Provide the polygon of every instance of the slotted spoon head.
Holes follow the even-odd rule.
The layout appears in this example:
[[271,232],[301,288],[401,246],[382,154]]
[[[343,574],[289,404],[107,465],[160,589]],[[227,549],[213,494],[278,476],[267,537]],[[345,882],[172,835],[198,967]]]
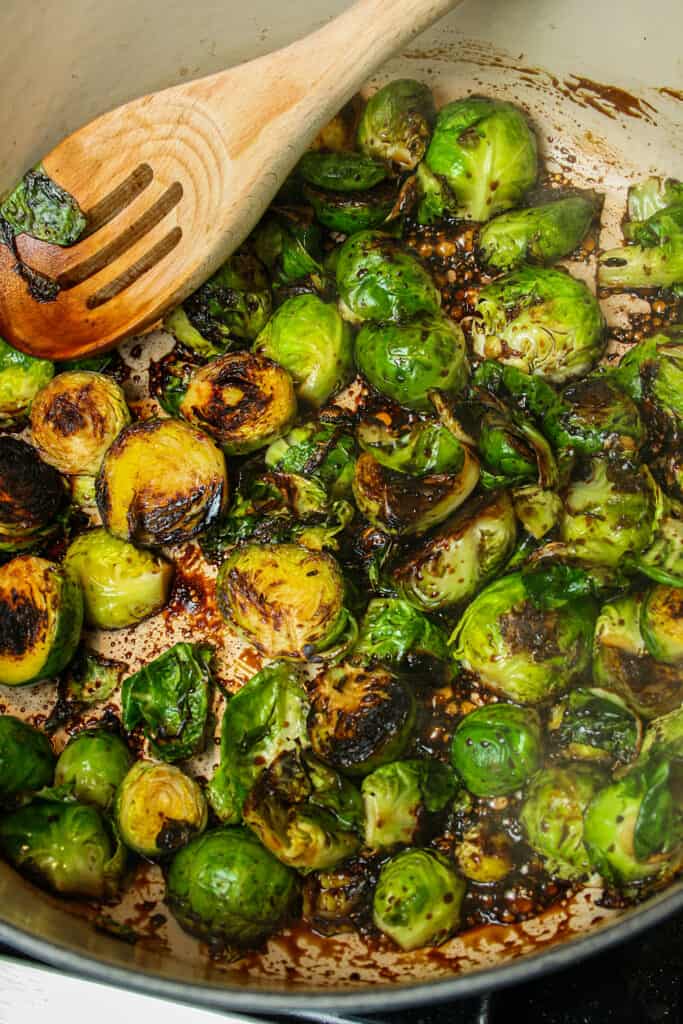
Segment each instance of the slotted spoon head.
[[[41,163],[46,174],[75,198],[86,217],[86,229],[75,245],[64,248],[21,235],[16,238],[16,256],[8,246],[0,244],[0,334],[17,347],[32,354],[58,360],[80,357],[111,347],[127,336],[143,332],[200,285],[250,233],[287,175],[320,129],[378,66],[409,39],[463,0],[361,0],[324,28],[289,47],[227,71],[138,99],[98,118],[60,143]],[[18,269],[17,254],[22,263],[51,283],[52,299],[37,302]]]

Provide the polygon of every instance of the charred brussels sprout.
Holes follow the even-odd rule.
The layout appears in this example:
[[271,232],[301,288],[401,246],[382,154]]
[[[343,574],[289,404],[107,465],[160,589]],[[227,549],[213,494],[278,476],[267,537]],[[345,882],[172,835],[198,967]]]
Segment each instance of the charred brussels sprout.
[[294,427],[288,434],[272,443],[265,453],[265,464],[270,469],[282,473],[293,473],[318,480],[332,499],[345,497],[350,491],[353,478],[355,461],[355,442],[353,436],[348,432],[343,421],[338,423],[322,421],[310,422]]
[[218,604],[225,618],[231,621],[270,657],[308,658],[320,654],[326,657],[337,656],[356,636],[355,622],[344,606],[345,586],[339,566],[329,554],[290,544],[262,545],[248,544],[235,550],[221,567],[217,582]]
[[283,865],[246,829],[225,827],[212,830],[194,839],[174,856],[167,874],[165,899],[174,916],[183,929],[209,942],[235,950],[256,945],[277,929],[294,909],[298,891],[296,874]]
[[374,416],[366,418],[358,425],[357,434],[360,446],[385,467],[414,476],[446,473],[459,470],[463,461],[462,445],[446,426],[438,421],[422,420],[412,423],[403,423],[400,417],[393,417],[388,413],[382,411]]
[[484,262],[497,270],[510,271],[525,263],[551,264],[572,252],[583,240],[595,216],[598,205],[595,197],[575,195],[529,208],[502,214],[491,221],[483,228],[479,236],[479,250]]
[[329,669],[317,678],[311,699],[311,708],[308,718],[308,731],[313,750],[320,759],[339,771],[352,775],[366,775],[381,765],[395,760],[404,750],[410,738],[415,720],[416,707],[413,693],[405,679],[380,666],[369,668],[350,663]]
[[643,638],[648,651],[658,662],[668,665],[679,665],[683,670],[683,588],[659,585],[650,589],[645,596],[642,606],[641,617],[641,626]]
[[227,503],[228,485],[224,457],[208,436],[181,421],[172,419],[152,420],[134,424],[123,431],[106,454],[97,480],[97,504],[104,525],[114,536],[146,546],[156,546],[181,543],[190,539],[211,524],[220,514]]
[[354,192],[368,189],[384,180],[387,175],[386,166],[380,161],[366,155],[350,152],[334,152],[309,151],[302,157],[297,166],[298,175],[307,183],[323,189],[335,190],[343,192]]
[[179,407],[180,414],[194,426],[202,429],[214,438],[227,454],[244,454],[266,446],[290,428],[296,416],[297,408],[292,379],[285,369],[263,356],[240,351],[219,357],[194,373]]
[[178,643],[125,680],[122,689],[122,719],[125,730],[131,731],[141,724],[155,755],[167,761],[183,760],[203,750],[212,680],[209,666],[212,656],[212,648],[204,644]]
[[441,301],[440,293],[427,270],[394,238],[378,231],[361,231],[349,237],[340,250],[336,271],[337,285],[340,297],[342,315],[351,322],[374,321],[403,321],[421,313],[438,313]]
[[434,673],[437,678],[444,673],[443,665],[438,665],[449,660],[448,637],[446,632],[406,601],[398,598],[372,598],[360,626],[359,642],[354,649],[354,656],[365,660],[405,666],[412,671],[423,669],[430,675]]
[[555,383],[563,383],[586,373],[599,359],[603,349],[604,321],[599,304],[585,285],[559,269],[524,267],[482,288],[477,299],[472,330],[473,351],[480,359],[492,359]]
[[292,376],[298,398],[307,405],[318,408],[348,380],[352,364],[352,341],[349,326],[342,319],[335,305],[323,302],[317,295],[303,294],[288,299],[279,307],[256,339],[255,350],[284,367]]
[[125,743],[119,736],[101,727],[81,731],[71,738],[57,760],[54,776],[54,785],[84,804],[93,804],[105,812],[111,807],[117,788],[131,767],[133,759]]
[[626,352],[614,374],[616,382],[635,401],[660,411],[679,424],[683,421],[683,328],[671,327],[665,332],[661,332],[638,343]]
[[16,437],[0,437],[0,552],[17,553],[38,547],[53,535],[59,526],[59,519],[65,511],[68,503],[68,494],[63,480],[55,470],[40,459],[34,447]]
[[22,426],[27,418],[32,402],[39,391],[47,385],[54,375],[55,369],[53,363],[47,360],[30,356],[14,348],[0,337],[0,429],[13,429]]
[[469,605],[451,637],[455,658],[469,671],[474,672],[485,686],[510,699],[527,704],[536,704],[567,689],[589,667],[596,610],[592,598],[568,596],[566,603],[551,607],[540,605],[535,595],[531,596],[523,573],[513,573],[490,584]]
[[361,790],[365,813],[365,846],[373,850],[390,848],[397,845],[408,845],[417,841],[429,822],[429,818],[444,810],[452,799],[457,788],[456,780],[447,766],[437,761],[406,760],[384,765],[374,771],[363,779]]
[[479,479],[479,464],[469,448],[463,445],[461,466],[457,472],[433,474],[417,477],[386,468],[372,455],[364,452],[356,462],[353,491],[357,506],[363,515],[375,526],[393,536],[419,535],[444,521],[462,504],[475,488]]
[[459,396],[467,386],[469,371],[464,337],[461,327],[442,314],[423,314],[407,323],[365,324],[358,333],[355,346],[355,357],[358,368],[372,386],[403,406],[419,412],[430,412],[433,408],[427,392],[436,388],[448,394]]
[[373,899],[373,918],[375,925],[406,952],[427,945],[439,945],[448,939],[458,927],[465,884],[447,858],[434,850],[420,849],[408,849],[396,855],[383,865]]
[[645,441],[646,432],[637,404],[608,376],[592,376],[573,383],[563,389],[556,404],[542,418],[543,431],[557,450],[566,450],[587,456],[598,455],[607,452],[615,456],[636,456]]
[[541,735],[540,722],[536,713],[529,709],[501,703],[483,706],[467,714],[460,722],[454,732],[451,751],[452,764],[469,791],[479,797],[491,797],[507,795],[522,787],[541,764]]
[[469,97],[449,103],[439,111],[433,136],[425,157],[426,168],[447,186],[447,211],[460,218],[476,221],[486,221],[494,215],[517,205],[537,179],[537,145],[535,136],[521,110],[512,104],[483,97]]
[[617,694],[604,689],[579,687],[574,689],[551,709],[548,724],[549,736],[554,746],[563,757],[605,764],[611,767],[626,765],[635,760],[641,746],[642,728],[639,718]]
[[83,597],[80,587],[58,566],[44,559],[28,555],[17,557],[0,568],[0,683],[7,685],[18,685],[44,679],[61,671],[72,658],[80,638],[83,616]]
[[188,842],[197,833],[203,832],[206,826],[208,813],[205,799],[197,783],[175,766],[151,761],[137,761],[124,777],[117,791],[114,803],[115,819],[122,839],[126,846],[145,857],[153,858],[171,853]]
[[76,802],[60,802],[49,800],[38,800],[0,819],[0,851],[17,869],[42,886],[60,894],[96,899],[111,898],[118,890],[125,865],[125,854],[109,826],[97,808]]
[[95,476],[100,468],[105,453],[122,429],[132,422],[122,388],[108,377],[88,371],[72,371],[58,374],[36,395],[31,408],[31,431],[33,440],[39,449],[44,460],[65,474]]
[[83,590],[86,623],[100,629],[116,629],[136,624],[157,611],[166,603],[173,578],[173,566],[165,558],[146,550],[141,550],[129,543],[113,536],[101,527],[78,536],[69,546],[64,561],[65,568],[78,582]]
[[416,607],[429,612],[453,607],[473,596],[479,586],[492,576],[505,564],[514,547],[516,532],[515,514],[508,492],[502,491],[490,497],[478,498],[466,505],[397,565],[392,572],[392,579],[400,595]]
[[436,112],[432,92],[426,85],[411,79],[397,79],[382,87],[368,100],[358,126],[358,144],[363,153],[382,161],[393,163],[399,170],[413,170],[423,158],[430,140],[436,116]]
[[13,235],[25,234],[45,242],[67,247],[75,243],[86,227],[86,218],[73,197],[47,175],[40,164],[27,173],[0,205],[0,219],[5,222]]
[[362,915],[367,905],[372,883],[363,861],[359,860],[350,860],[332,870],[311,873],[306,879],[303,890],[303,916],[315,929],[318,933],[328,936],[355,930],[354,922],[358,916]]
[[224,714],[221,729],[221,750],[220,763],[206,792],[212,808],[222,822],[233,824],[240,822],[245,798],[261,772],[281,754],[307,743],[306,720],[309,708],[307,696],[298,670],[290,664],[277,662],[264,668],[249,680],[229,701]]
[[583,842],[584,828],[584,812],[605,780],[601,775],[588,767],[546,768],[536,774],[529,785],[520,813],[520,819],[528,844],[544,858],[546,868],[551,875],[567,880],[573,880],[590,873],[591,865]]
[[0,808],[10,808],[25,802],[38,790],[52,783],[55,764],[55,757],[48,737],[29,724],[9,714],[2,714],[0,718]]
[[329,230],[349,235],[359,231],[377,228],[389,220],[399,201],[396,184],[392,182],[384,182],[363,192],[335,191],[324,191],[308,185],[303,188],[304,196],[315,212],[316,219]]

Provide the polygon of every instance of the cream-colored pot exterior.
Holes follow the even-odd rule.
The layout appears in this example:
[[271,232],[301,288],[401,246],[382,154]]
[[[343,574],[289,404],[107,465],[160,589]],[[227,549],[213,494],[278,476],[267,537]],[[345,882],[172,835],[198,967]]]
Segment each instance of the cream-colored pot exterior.
[[[683,22],[682,0],[621,0],[618,6],[602,0],[469,0],[384,69],[377,81],[403,74],[420,78],[432,85],[439,103],[471,91],[517,100],[530,113],[551,167],[607,194],[605,241],[609,241],[622,213],[627,179],[657,172],[683,178],[683,59],[680,42]],[[683,904],[681,883],[625,915],[593,906],[590,890],[544,917],[517,928],[488,928],[453,940],[436,953],[374,954],[355,935],[326,940],[297,935],[271,941],[266,952],[235,967],[213,962],[172,924],[159,930],[163,942],[129,945],[99,932],[62,903],[38,893],[0,863],[0,938],[65,967],[186,1000],[258,1011],[339,1007],[384,1011],[390,1007],[462,994],[537,972],[624,937]],[[0,192],[8,187],[66,133],[105,110],[141,94],[263,54],[315,28],[346,6],[339,2],[291,0],[290,4],[253,0],[35,0],[1,0],[3,100],[0,110]],[[33,698],[27,691],[0,694],[9,711]],[[621,316],[619,302],[605,308],[612,322]],[[159,895],[160,876],[148,881],[150,895]],[[130,663],[144,655],[144,643]]]

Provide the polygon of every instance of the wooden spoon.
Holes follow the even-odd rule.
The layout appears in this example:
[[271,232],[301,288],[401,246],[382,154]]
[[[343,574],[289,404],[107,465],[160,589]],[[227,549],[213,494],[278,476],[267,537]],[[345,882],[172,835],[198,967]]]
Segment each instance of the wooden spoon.
[[42,162],[45,173],[75,198],[87,216],[87,228],[78,243],[65,249],[22,235],[15,240],[20,261],[59,286],[52,301],[36,301],[17,269],[17,258],[8,245],[0,245],[0,335],[25,352],[57,360],[81,357],[109,348],[126,337],[146,330],[206,280],[250,233],[286,177],[318,132],[387,58],[462,0],[360,0],[323,28],[285,48],[229,70],[145,96],[100,117],[63,140]]

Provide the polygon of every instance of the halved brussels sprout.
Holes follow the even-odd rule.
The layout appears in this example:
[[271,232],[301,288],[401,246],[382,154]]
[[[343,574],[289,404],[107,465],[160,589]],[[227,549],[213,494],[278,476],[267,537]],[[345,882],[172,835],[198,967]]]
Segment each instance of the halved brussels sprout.
[[570,768],[545,768],[538,772],[531,781],[520,811],[520,819],[528,844],[544,858],[546,870],[552,875],[568,881],[590,874],[591,866],[583,841],[584,829],[584,814],[595,794],[605,782],[604,777],[586,765]]
[[38,800],[0,819],[0,850],[11,864],[38,884],[62,895],[81,896],[90,899],[104,899],[113,897],[119,888],[125,865],[125,852],[109,825],[97,808],[72,801]]
[[349,237],[341,248],[337,262],[336,275],[342,316],[353,322],[372,321],[403,321],[422,312],[438,313],[441,302],[441,295],[430,275],[415,256],[411,255],[397,239],[381,232],[368,230],[359,232]]
[[26,722],[8,714],[1,714],[0,719],[0,808],[11,808],[28,801],[36,791],[52,783],[55,765],[55,758],[50,741],[46,735]]
[[644,642],[650,654],[659,662],[668,665],[679,665],[683,672],[683,588],[658,585],[649,590],[645,596],[642,606],[640,622]]
[[362,152],[379,160],[392,162],[401,170],[413,170],[423,158],[430,140],[436,115],[433,95],[428,86],[411,79],[396,79],[385,85],[370,97],[361,116],[358,128],[357,141]]
[[516,526],[515,514],[508,492],[502,491],[490,496],[477,498],[466,505],[400,562],[392,571],[392,579],[400,595],[416,607],[429,612],[453,607],[473,596],[479,586],[501,569],[511,554],[515,544]]
[[659,521],[651,545],[632,563],[640,572],[656,582],[676,587],[683,587],[683,504],[673,515],[666,512]]
[[358,509],[372,524],[391,535],[409,536],[422,534],[447,519],[466,499],[477,485],[479,478],[479,464],[469,448],[462,446],[462,462],[460,471],[417,477],[388,469],[366,451],[356,461],[353,491]]
[[489,704],[478,708],[463,717],[454,731],[451,750],[452,765],[469,791],[478,797],[489,797],[507,795],[523,787],[541,763],[541,730],[539,716],[532,710],[508,704]]
[[97,504],[104,526],[116,537],[146,546],[158,546],[185,542],[207,527],[220,515],[227,503],[228,483],[224,457],[209,437],[179,419],[152,420],[134,424],[123,431],[106,454],[97,481]]
[[561,391],[558,403],[547,412],[542,422],[544,432],[557,450],[567,450],[586,456],[608,453],[617,456],[636,456],[645,441],[646,431],[637,405],[610,377],[594,375],[570,384]]
[[167,601],[173,577],[173,565],[160,555],[141,549],[112,535],[100,527],[79,536],[68,546],[63,566],[78,582],[83,591],[86,623],[100,629],[116,629],[136,624],[159,610]]
[[352,365],[352,339],[349,326],[342,319],[335,305],[323,302],[317,295],[303,294],[287,299],[276,311],[255,341],[254,350],[279,364],[289,372],[294,380],[297,398],[316,409],[324,405],[328,398],[348,380]]
[[295,427],[286,435],[271,443],[265,454],[265,463],[268,468],[283,473],[292,473],[319,480],[331,498],[340,498],[349,495],[354,473],[355,441],[343,419],[338,422],[322,420],[308,422]]
[[479,250],[484,262],[500,271],[509,271],[525,263],[551,264],[572,252],[583,240],[600,205],[597,197],[577,194],[524,209],[501,214],[487,224],[479,234]]
[[183,929],[216,946],[220,944],[235,950],[256,945],[279,927],[294,909],[298,890],[296,874],[282,864],[246,829],[224,827],[209,831],[194,839],[174,856],[167,873],[165,900],[174,916]]
[[652,405],[679,423],[683,420],[683,326],[674,326],[641,341],[626,352],[614,374],[617,384],[636,401]]
[[204,746],[212,683],[210,668],[213,650],[208,644],[177,643],[125,680],[121,692],[123,726],[129,732],[141,724],[155,756],[170,762],[186,759],[201,751]]
[[17,553],[37,547],[51,537],[59,526],[58,519],[68,506],[68,494],[63,480],[55,470],[40,459],[34,447],[15,437],[0,437],[0,552]]
[[448,634],[405,600],[391,597],[371,599],[360,626],[359,642],[354,649],[354,658],[404,666],[413,672],[421,671],[435,682],[449,673],[444,664],[449,662]]
[[465,883],[456,873],[454,865],[443,855],[434,850],[420,849],[408,849],[393,857],[383,865],[373,899],[373,918],[375,925],[406,952],[427,945],[436,946],[446,941],[458,927]]
[[467,387],[469,372],[464,335],[459,325],[440,313],[423,313],[407,323],[370,323],[363,325],[356,338],[355,355],[357,366],[372,386],[398,403],[419,412],[430,412],[433,408],[428,392],[435,387],[448,394],[458,395]]
[[624,236],[634,244],[605,251],[600,254],[598,266],[598,284],[604,288],[637,289],[669,288],[683,285],[683,199],[678,196],[673,201],[658,209],[644,220],[628,222],[624,227]]
[[96,476],[105,453],[122,429],[132,421],[122,388],[109,377],[89,371],[72,371],[58,374],[36,396],[31,407],[31,428],[32,438],[45,461],[64,474]]
[[642,737],[642,726],[638,717],[617,694],[604,689],[577,687],[551,708],[548,723],[549,736],[555,748],[566,758],[607,764],[612,767],[626,765],[635,760],[640,749]]
[[480,289],[477,300],[472,328],[472,344],[475,355],[482,359],[492,359],[555,383],[562,383],[583,375],[593,367],[602,354],[605,324],[599,303],[584,284],[560,269],[524,267]]
[[277,662],[263,668],[229,699],[222,721],[220,763],[207,789],[207,796],[213,811],[223,823],[234,824],[241,820],[244,801],[250,789],[262,771],[275,761],[280,754],[307,743],[306,717],[310,706],[298,669],[289,663]]
[[567,596],[567,603],[552,607],[539,606],[529,593],[524,575],[513,573],[488,585],[469,605],[451,637],[455,657],[465,669],[474,673],[486,687],[512,700],[527,704],[536,704],[567,689],[589,667],[596,609],[592,598]]
[[364,804],[365,818],[364,834],[366,847],[374,850],[390,848],[397,845],[409,845],[417,840],[427,824],[430,817],[444,810],[452,799],[457,789],[457,783],[453,774],[447,766],[437,761],[405,760],[383,765],[372,772],[363,779],[361,790]]
[[15,349],[0,337],[0,429],[10,429],[21,427],[27,418],[32,403],[37,393],[49,383],[55,372],[54,364],[48,360],[34,357]]
[[679,762],[683,756],[683,709],[679,707],[667,714],[661,715],[648,722],[638,762],[640,764],[644,764],[649,761],[663,757]]
[[219,357],[197,370],[193,375],[179,407],[180,414],[194,426],[202,429],[217,441],[227,454],[244,454],[266,446],[290,428],[296,416],[297,408],[292,380],[286,370],[271,360],[262,356],[240,351]]
[[0,568],[0,683],[7,685],[18,685],[44,679],[61,671],[71,659],[79,642],[83,619],[83,596],[79,586],[67,573],[51,562],[34,556],[25,555],[15,558]]
[[198,784],[174,765],[144,760],[136,762],[124,777],[117,791],[114,804],[115,820],[122,839],[126,846],[145,857],[153,858],[169,854],[188,843],[196,834],[205,831],[208,815],[206,801]]
[[57,760],[54,775],[54,785],[84,804],[92,804],[107,812],[112,805],[117,788],[133,764],[133,758],[124,741],[118,735],[100,727],[80,731],[71,738]]
[[503,880],[514,868],[512,842],[505,832],[493,831],[482,821],[466,830],[461,841],[454,847],[454,854],[457,865],[462,875],[476,882],[485,883],[493,883]]
[[308,725],[309,738],[314,752],[323,762],[340,771],[352,775],[367,775],[376,768],[398,758],[406,747],[414,726],[416,710],[414,695],[406,680],[381,666],[366,668],[350,662],[330,669],[316,679],[312,694]]
[[388,468],[414,476],[446,473],[459,470],[462,465],[463,456],[461,443],[441,421],[421,420],[407,423],[404,417],[383,410],[362,420],[358,425],[357,434],[361,448],[373,455],[376,460]]
[[537,145],[536,138],[521,110],[510,103],[483,97],[468,97],[447,104],[439,111],[433,136],[425,157],[426,168],[447,184],[447,212],[464,219],[484,222],[496,214],[518,205],[537,178]]
[[303,189],[304,196],[314,210],[316,219],[329,230],[349,235],[356,232],[380,227],[388,221],[397,203],[397,187],[395,182],[384,182],[363,192],[335,191],[325,191],[306,185]]
[[306,182],[319,188],[347,192],[363,191],[383,181],[387,176],[386,166],[380,161],[366,155],[350,152],[336,152],[308,151],[300,160],[297,166],[297,173]]
[[339,565],[329,554],[290,544],[259,545],[247,544],[235,550],[222,566],[217,579],[218,604],[225,618],[232,621],[262,650],[271,657],[311,658],[315,655],[336,656],[356,637],[355,621],[344,606],[345,586]]
[[560,497],[555,491],[547,490],[536,484],[531,484],[515,488],[512,495],[512,502],[516,516],[526,532],[536,540],[540,540],[557,527],[561,518],[564,506]]

